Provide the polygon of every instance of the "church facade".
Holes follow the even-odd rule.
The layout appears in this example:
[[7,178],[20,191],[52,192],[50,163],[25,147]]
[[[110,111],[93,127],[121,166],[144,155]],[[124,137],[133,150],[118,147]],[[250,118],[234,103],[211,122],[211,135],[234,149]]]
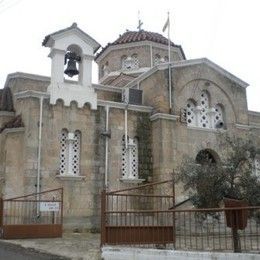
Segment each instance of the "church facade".
[[[249,111],[247,107],[246,89],[248,84],[206,58],[187,60],[181,46],[171,43],[169,52],[167,39],[158,33],[143,31],[127,31],[116,40],[100,50],[100,44],[75,25],[46,36],[43,42],[44,47],[50,48],[51,70],[51,77],[30,74],[18,72],[8,75],[4,88],[0,90],[0,187],[3,198],[8,198],[25,194],[64,187],[64,223],[66,229],[98,229],[100,218],[100,194],[103,189],[112,190],[135,186],[140,184],[171,179],[173,170],[177,168],[185,155],[195,158],[199,152],[204,150],[210,153],[215,160],[221,160],[225,155],[217,140],[222,133],[241,137],[250,135],[258,147],[260,146],[260,112]],[[91,80],[93,59],[99,66],[99,84],[93,84]],[[181,201],[186,197],[181,188],[176,188],[176,202]],[[260,175],[260,157],[255,157],[255,171]]]

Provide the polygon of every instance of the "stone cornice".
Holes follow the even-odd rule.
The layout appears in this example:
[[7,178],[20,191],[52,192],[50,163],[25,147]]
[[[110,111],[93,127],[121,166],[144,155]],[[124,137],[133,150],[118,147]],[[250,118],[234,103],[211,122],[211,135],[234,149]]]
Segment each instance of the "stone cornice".
[[[107,106],[111,108],[126,109],[126,104],[124,103],[116,102],[112,101],[98,100],[97,104],[99,105],[97,106]],[[153,108],[148,106],[133,105],[129,104],[127,107],[128,110],[136,111],[140,112],[151,113]]]
[[120,75],[122,73],[128,75],[135,74],[139,74],[140,72],[143,76],[143,72],[144,73],[150,70],[150,67],[141,67],[143,68],[139,68],[134,70],[122,70],[114,71],[110,72],[101,78],[100,78],[99,82],[104,82],[107,78],[111,77],[115,77]]
[[250,130],[251,126],[250,125],[240,124],[235,124],[236,128],[246,130]]
[[80,181],[85,180],[86,176],[81,176],[65,175],[56,175],[56,179],[57,178],[64,181]]
[[39,75],[26,73],[20,72],[16,72],[14,73],[8,74],[5,84],[4,88],[5,87],[6,87],[11,79],[15,79],[18,78],[34,80],[48,82],[50,82],[50,77]]
[[2,134],[17,133],[26,131],[25,130],[25,128],[23,127],[18,127],[16,128],[5,128],[2,132]]
[[155,113],[157,114],[152,114],[154,115],[150,116],[150,120],[153,121],[160,119],[175,121],[177,121],[179,118],[179,116],[175,115],[168,114],[162,113]]
[[223,133],[227,131],[226,129],[221,129],[205,128],[199,127],[187,126],[187,129],[194,130],[203,131],[215,133]]
[[44,99],[48,99],[50,98],[50,94],[45,92],[36,91],[32,90],[28,90],[20,92],[14,94],[14,95],[16,99],[27,98],[31,98],[31,97],[35,98],[39,98],[43,97]]
[[250,111],[249,109],[248,113],[249,115],[258,116],[260,117],[260,112],[256,111]]
[[250,128],[253,129],[260,129],[260,124],[256,123],[249,123]]
[[11,117],[15,115],[15,112],[4,111],[0,111],[0,118],[2,116],[6,116]]
[[92,84],[93,88],[97,90],[100,90],[112,92],[122,93],[122,88],[112,86],[99,84]]
[[185,60],[172,63],[171,66],[173,68],[178,68],[182,67],[195,65],[204,64],[210,67],[218,72],[232,81],[236,83],[240,86],[244,88],[246,88],[249,84],[242,80],[237,77],[223,68],[216,64],[210,60],[206,58],[200,58],[202,59],[197,59]]
[[148,77],[152,74],[159,70],[164,70],[168,68],[170,63],[171,68],[178,68],[195,65],[204,64],[208,66],[216,71],[226,77],[240,86],[244,88],[246,88],[249,84],[240,79],[213,62],[206,58],[200,58],[202,59],[183,60],[169,63],[159,64],[152,68],[135,79],[126,85],[126,87],[132,87]]

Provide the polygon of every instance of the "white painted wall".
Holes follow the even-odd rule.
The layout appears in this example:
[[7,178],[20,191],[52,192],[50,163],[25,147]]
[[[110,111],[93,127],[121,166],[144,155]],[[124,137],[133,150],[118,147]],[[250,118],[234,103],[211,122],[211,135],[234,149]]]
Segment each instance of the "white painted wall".
[[152,249],[131,248],[123,247],[110,247],[106,246],[102,248],[102,259],[107,260],[189,260],[187,259],[196,260],[260,260],[260,254],[253,254],[231,253],[205,252],[185,251],[166,250]]

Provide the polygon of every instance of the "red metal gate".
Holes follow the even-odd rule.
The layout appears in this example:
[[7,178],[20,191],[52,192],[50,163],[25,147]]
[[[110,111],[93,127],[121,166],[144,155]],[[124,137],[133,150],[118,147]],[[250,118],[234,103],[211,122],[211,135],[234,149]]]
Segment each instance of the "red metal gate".
[[5,239],[28,238],[39,238],[62,237],[63,204],[63,187],[58,189],[49,190],[42,192],[29,194],[24,196],[7,199],[0,199],[0,210],[1,216],[0,220],[1,232],[1,237]]
[[107,244],[136,245],[150,244],[161,245],[172,244],[175,242],[174,213],[171,209],[174,205],[174,185],[173,180],[166,181],[143,185],[136,187],[110,192],[102,191],[101,210],[101,245]]

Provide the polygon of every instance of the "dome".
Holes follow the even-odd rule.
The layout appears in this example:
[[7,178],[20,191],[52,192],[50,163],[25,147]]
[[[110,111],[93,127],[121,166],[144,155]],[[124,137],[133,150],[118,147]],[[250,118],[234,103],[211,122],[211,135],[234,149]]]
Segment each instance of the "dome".
[[[120,35],[118,39],[111,43],[109,43],[97,54],[96,59],[109,47],[114,45],[118,45],[136,42],[145,41],[150,41],[161,44],[166,45],[168,45],[168,39],[162,35],[158,33],[141,30],[139,31],[126,31],[124,34]],[[174,44],[171,40],[171,46],[173,46],[179,48],[185,59],[185,56],[181,46]]]

